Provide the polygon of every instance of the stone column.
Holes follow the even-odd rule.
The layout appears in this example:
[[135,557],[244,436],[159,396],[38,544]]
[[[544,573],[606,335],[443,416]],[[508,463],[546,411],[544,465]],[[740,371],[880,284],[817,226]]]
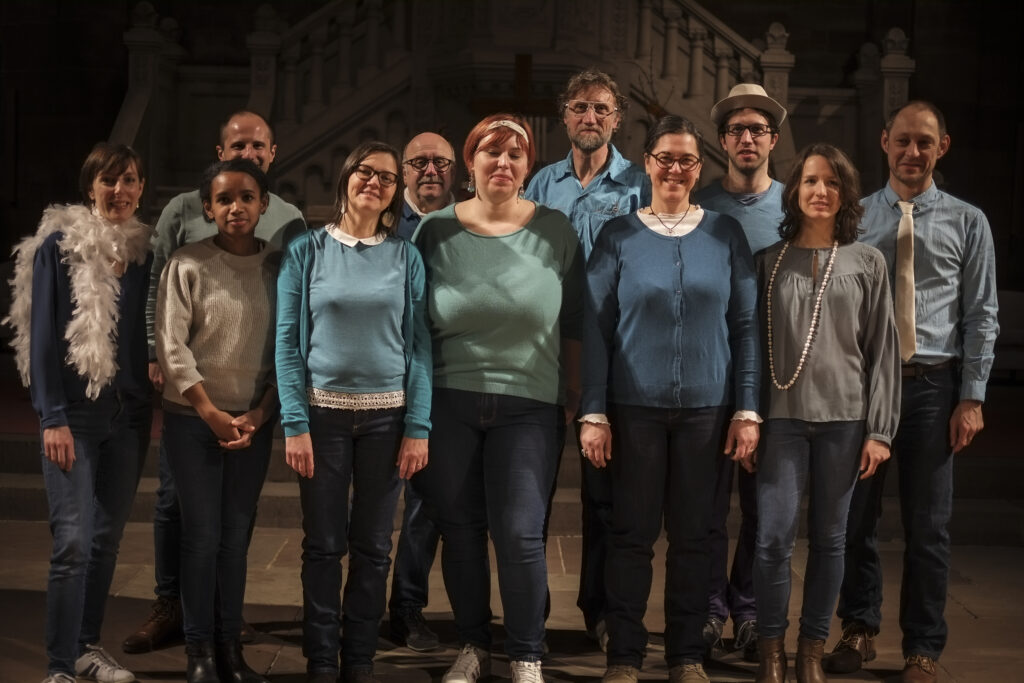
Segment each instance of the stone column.
[[862,186],[865,192],[882,184],[884,175],[879,146],[880,134],[883,127],[885,113],[879,91],[880,77],[880,59],[878,47],[872,43],[866,43],[859,49],[857,57],[858,67],[852,75],[852,80],[857,92],[857,142],[855,163],[861,172]]
[[795,56],[786,50],[786,45],[789,35],[781,23],[773,22],[765,35],[766,47],[759,58],[764,76],[764,87],[767,93],[788,109],[788,83],[789,75],[795,63]]
[[334,105],[346,97],[352,86],[351,71],[351,46],[354,18],[354,5],[347,2],[341,2],[338,6],[338,13],[336,19],[338,27],[337,52],[337,66],[335,82],[330,91],[330,101]]
[[694,98],[703,95],[703,81],[704,45],[707,38],[707,32],[703,25],[691,18],[689,23],[690,53],[688,87],[686,93],[686,98]]
[[266,117],[271,116],[276,92],[277,57],[281,44],[281,39],[277,29],[277,16],[273,8],[268,4],[262,4],[254,13],[254,30],[246,36],[246,45],[250,54],[250,90],[247,108]]
[[637,49],[635,57],[639,60],[643,60],[651,57],[651,49],[652,15],[651,0],[641,0],[640,4]]
[[134,145],[158,83],[161,65],[161,54],[164,44],[164,37],[157,28],[158,16],[152,4],[144,1],[137,4],[131,14],[132,27],[124,33],[123,40],[129,52],[129,75],[127,92],[110,135],[110,142]]
[[733,52],[732,46],[723,38],[716,36],[714,39],[714,51],[716,58],[715,101],[718,101],[726,97],[732,86],[732,80],[730,76],[730,64]]
[[324,110],[324,91],[325,87],[324,70],[324,54],[327,37],[327,24],[321,24],[312,30],[309,35],[310,45],[310,68],[307,98],[303,108],[303,120],[306,122]]
[[886,34],[883,40],[883,55],[880,61],[880,69],[883,83],[882,104],[883,115],[887,116],[890,112],[906,103],[909,98],[909,78],[914,73],[916,64],[914,59],[907,56],[908,40],[904,32],[899,28],[891,28]]
[[663,51],[662,78],[676,78],[678,71],[679,41],[679,21],[682,15],[682,10],[677,6],[667,4],[664,10],[666,24],[664,35]]

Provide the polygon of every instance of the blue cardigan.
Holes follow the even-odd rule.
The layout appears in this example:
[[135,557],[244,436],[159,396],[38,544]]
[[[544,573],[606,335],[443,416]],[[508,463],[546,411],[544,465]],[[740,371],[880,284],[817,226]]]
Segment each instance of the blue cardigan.
[[731,405],[737,410],[758,410],[761,359],[756,310],[756,278],[751,253],[739,223],[733,218],[707,210],[695,230],[682,237],[667,237],[648,229],[634,213],[608,221],[598,236],[587,265],[587,292],[584,311],[583,414],[605,413],[607,403],[666,408],[690,408]]
[[[282,423],[286,436],[295,436],[309,432],[309,408],[307,394],[307,365],[310,337],[309,282],[313,256],[313,242],[332,239],[322,227],[305,233],[290,242],[283,258],[278,279],[277,319],[275,357]],[[430,336],[427,324],[425,297],[425,272],[419,252],[406,240],[401,240],[406,254],[406,304],[402,325],[405,348],[406,375],[405,380],[406,403],[405,436],[412,438],[428,438],[430,427],[432,358]],[[360,320],[354,320],[353,324],[366,324]]]

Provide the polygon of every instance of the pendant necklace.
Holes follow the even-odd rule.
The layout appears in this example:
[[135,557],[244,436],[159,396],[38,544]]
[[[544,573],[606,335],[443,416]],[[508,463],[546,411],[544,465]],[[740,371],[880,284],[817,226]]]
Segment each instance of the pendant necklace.
[[681,222],[685,219],[692,207],[692,204],[688,204],[686,211],[682,215],[675,223],[670,226],[666,223],[658,213],[654,211],[653,207],[647,207],[650,211],[658,220],[668,233],[670,235],[674,235],[674,229],[678,227]]
[[820,321],[820,315],[824,292],[829,281],[838,248],[838,241],[833,241],[832,246],[820,287],[817,294],[808,333],[795,371],[791,379],[785,384],[780,383],[777,377],[774,362],[772,313],[773,290],[776,275],[782,260],[791,243],[787,241],[781,250],[776,260],[769,279],[766,296],[766,313],[768,356],[771,380],[776,389],[783,391],[789,390],[794,385],[804,366],[813,340],[816,334]]

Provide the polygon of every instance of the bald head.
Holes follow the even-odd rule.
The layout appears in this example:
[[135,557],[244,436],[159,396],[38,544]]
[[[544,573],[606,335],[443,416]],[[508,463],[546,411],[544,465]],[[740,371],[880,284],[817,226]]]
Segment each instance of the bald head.
[[269,125],[263,117],[253,112],[241,111],[231,116],[221,129],[221,144],[217,146],[218,159],[224,161],[237,158],[247,159],[256,164],[262,171],[266,172],[276,156],[276,146],[273,141],[273,134]]
[[[413,137],[406,146],[403,155],[403,162],[411,161],[414,163],[403,163],[403,180],[419,210],[425,212],[437,210],[446,206],[449,202],[452,182],[455,174],[454,149],[446,139],[436,133],[424,132]],[[416,168],[422,164],[422,169]],[[438,165],[444,166],[443,170]]]

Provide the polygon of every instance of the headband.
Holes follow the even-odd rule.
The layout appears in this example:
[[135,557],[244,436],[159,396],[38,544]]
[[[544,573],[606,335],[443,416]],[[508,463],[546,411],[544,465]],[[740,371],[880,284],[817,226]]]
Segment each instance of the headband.
[[505,119],[497,120],[488,125],[485,130],[491,130],[503,126],[508,128],[520,135],[523,138],[525,142],[529,143],[529,137],[524,128],[517,123],[513,121]]

